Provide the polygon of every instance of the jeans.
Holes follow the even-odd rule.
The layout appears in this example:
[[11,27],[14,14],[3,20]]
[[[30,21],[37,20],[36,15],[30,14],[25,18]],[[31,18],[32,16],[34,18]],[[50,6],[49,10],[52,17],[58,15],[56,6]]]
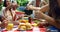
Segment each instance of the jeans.
[[21,6],[17,8],[19,11],[23,11],[24,13],[25,7],[23,6]]

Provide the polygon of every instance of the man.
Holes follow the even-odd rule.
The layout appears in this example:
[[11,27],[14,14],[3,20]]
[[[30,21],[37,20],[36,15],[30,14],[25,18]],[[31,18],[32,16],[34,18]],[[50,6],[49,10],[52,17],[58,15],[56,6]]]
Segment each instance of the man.
[[32,14],[32,10],[30,10],[26,9],[27,3],[28,5],[29,0],[16,0],[18,4],[20,7],[19,6],[17,10],[19,10],[25,12],[26,15],[28,15]]
[[[48,7],[48,4],[44,0],[42,1],[42,0],[32,0],[31,2],[29,2],[29,4],[27,5],[28,7],[27,8],[31,10],[35,10],[33,12],[36,18],[41,18],[38,16],[39,15],[39,11],[38,10],[39,10],[45,13],[45,11],[47,11],[49,8],[47,8]],[[36,11],[37,10],[37,11]]]

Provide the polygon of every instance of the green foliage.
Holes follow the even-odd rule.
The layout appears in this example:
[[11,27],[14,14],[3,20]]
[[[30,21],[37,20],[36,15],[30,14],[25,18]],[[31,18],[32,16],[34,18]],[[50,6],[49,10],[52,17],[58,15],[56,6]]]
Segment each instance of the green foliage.
[[22,6],[26,6],[28,2],[28,0],[16,0],[18,4],[18,5]]
[[3,3],[1,3],[0,6],[0,12],[3,6]]

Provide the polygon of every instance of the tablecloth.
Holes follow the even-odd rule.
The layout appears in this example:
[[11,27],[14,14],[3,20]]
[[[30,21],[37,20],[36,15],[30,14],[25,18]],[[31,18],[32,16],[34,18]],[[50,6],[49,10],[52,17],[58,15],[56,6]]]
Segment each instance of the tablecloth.
[[32,30],[20,31],[15,30],[18,28],[14,28],[10,31],[6,31],[4,30],[1,32],[46,32],[46,28],[42,28],[35,27],[34,26]]

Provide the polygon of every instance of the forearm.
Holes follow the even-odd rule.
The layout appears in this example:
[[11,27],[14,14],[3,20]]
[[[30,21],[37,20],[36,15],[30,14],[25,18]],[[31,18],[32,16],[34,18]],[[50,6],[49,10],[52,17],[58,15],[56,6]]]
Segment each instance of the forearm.
[[49,11],[49,4],[45,5],[41,7],[38,7],[30,6],[28,7],[32,10],[39,10],[43,12]]
[[28,9],[33,10],[40,10],[41,8],[40,7],[36,7],[32,5],[27,6]]
[[46,19],[48,21],[54,21],[54,18],[47,16],[49,15],[43,14],[40,10],[40,14],[39,12],[40,16],[40,18]]
[[46,12],[49,11],[49,4],[46,5],[41,7],[40,11],[42,12]]
[[31,7],[31,10],[40,10],[42,8],[38,7]]
[[57,23],[56,23],[55,19],[49,16],[44,14],[41,12],[40,13],[40,17],[43,18],[48,21],[48,23],[60,29],[60,25]]

